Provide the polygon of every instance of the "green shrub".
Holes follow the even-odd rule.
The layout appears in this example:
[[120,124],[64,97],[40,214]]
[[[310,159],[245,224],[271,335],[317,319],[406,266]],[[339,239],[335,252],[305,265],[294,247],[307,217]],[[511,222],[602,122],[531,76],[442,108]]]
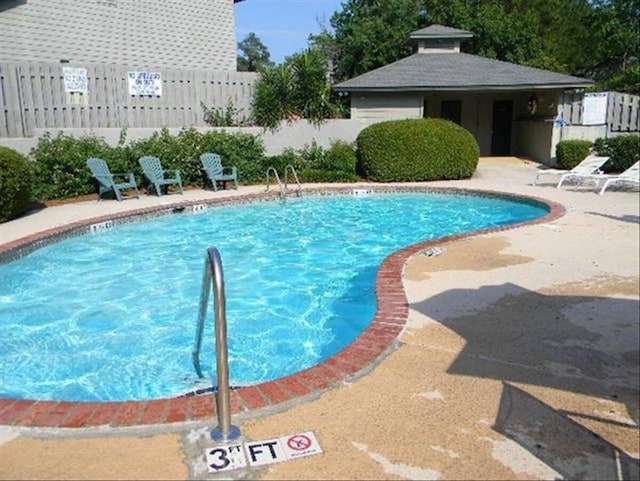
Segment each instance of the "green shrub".
[[6,147],[0,146],[0,222],[5,222],[14,218],[18,217],[27,211],[31,201],[31,192],[32,188],[33,174],[31,166],[25,157],[16,151]]
[[110,162],[112,149],[103,139],[93,136],[84,136],[77,139],[61,132],[54,138],[48,131],[39,139],[36,147],[30,151],[30,156],[35,162],[35,174],[33,194],[37,200],[63,199],[93,193],[96,189],[92,175],[86,165],[86,160],[90,157],[97,157],[102,158],[108,162],[112,172],[123,172],[124,165],[114,165]]
[[[245,133],[230,133],[222,131],[211,131],[202,135],[202,143],[200,147],[200,152],[214,152],[220,154],[223,166],[236,166],[238,171],[238,182],[247,185],[263,182],[266,170],[262,168],[262,160],[265,154],[265,149],[264,144],[261,138],[257,136]],[[200,163],[198,159],[198,170],[200,167]]]
[[361,180],[356,174],[342,171],[337,171],[313,169],[306,168],[300,171],[298,175],[300,182],[307,183],[317,183],[324,182],[328,183],[341,182],[357,182]]
[[586,140],[562,140],[556,146],[556,163],[559,168],[568,170],[571,169],[580,163],[583,159],[589,155],[593,142]]
[[320,164],[321,170],[344,172],[354,174],[356,173],[356,165],[357,161],[355,149],[352,145],[344,141],[337,141],[332,143],[323,160]]
[[598,138],[594,143],[594,150],[599,155],[608,156],[612,159],[605,166],[605,172],[622,172],[631,166],[640,159],[640,136],[636,135],[625,135],[606,138]]
[[104,139],[92,136],[77,138],[60,133],[54,138],[49,132],[39,139],[38,144],[30,153],[35,165],[34,195],[40,200],[62,199],[96,192],[95,181],[86,165],[86,160],[90,157],[104,158],[112,172],[133,172],[140,187],[147,184],[138,161],[141,156],[150,155],[158,157],[166,170],[179,169],[184,185],[204,185],[205,180],[202,173],[199,157],[203,152],[215,152],[220,154],[224,166],[237,166],[239,182],[246,184],[261,182],[265,177],[261,162],[264,155],[264,145],[258,137],[248,134],[217,131],[201,133],[192,128],[182,130],[174,136],[165,128],[149,137],[126,144],[126,130],[122,131],[119,144],[115,147],[109,146]]
[[[278,155],[266,156],[261,161],[263,176],[263,181],[266,177],[266,172],[271,166],[275,169],[281,179],[285,178],[284,177],[285,170],[288,165],[292,165],[297,173],[303,168],[304,162],[299,152],[291,148],[285,148],[282,153]],[[270,177],[273,177],[273,173],[270,173]]]
[[479,158],[479,148],[477,142],[470,132],[449,120],[428,118],[424,119],[393,120],[374,124],[362,130],[357,139],[357,173],[363,177],[376,182],[400,182],[459,179],[471,177],[475,171]]

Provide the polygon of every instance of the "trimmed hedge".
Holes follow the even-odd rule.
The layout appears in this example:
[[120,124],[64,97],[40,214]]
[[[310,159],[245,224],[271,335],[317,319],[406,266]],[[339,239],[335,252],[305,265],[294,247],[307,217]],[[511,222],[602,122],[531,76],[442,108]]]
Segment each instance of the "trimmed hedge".
[[593,145],[592,141],[584,140],[562,140],[556,146],[556,163],[559,168],[570,170],[581,162],[584,158],[588,156]]
[[6,147],[0,146],[0,222],[5,222],[20,216],[28,210],[31,200],[31,194],[33,175],[31,166],[25,157],[16,151]]
[[594,150],[600,155],[611,157],[610,161],[605,165],[605,172],[621,172],[627,169],[640,159],[640,135],[625,135],[606,138],[598,138],[594,143]]
[[423,119],[392,120],[374,124],[362,130],[357,138],[357,174],[372,181],[383,182],[403,182],[460,179],[471,177],[476,170],[479,158],[479,146],[470,132],[455,123],[442,119],[429,118]]

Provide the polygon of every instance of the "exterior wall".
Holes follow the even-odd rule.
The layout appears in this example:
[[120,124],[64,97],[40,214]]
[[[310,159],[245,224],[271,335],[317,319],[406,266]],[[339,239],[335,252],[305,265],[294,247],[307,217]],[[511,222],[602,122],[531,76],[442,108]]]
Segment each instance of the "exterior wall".
[[419,118],[422,116],[422,95],[414,93],[400,94],[396,94],[374,93],[370,92],[364,93],[353,92],[351,95],[351,118],[353,119],[372,122],[396,119]]
[[0,62],[59,62],[62,58],[75,63],[93,63],[135,65],[139,68],[167,68],[235,71],[237,51],[233,0],[43,0],[30,0],[26,2],[15,2],[0,10],[0,30],[2,34],[2,47],[0,51]]
[[542,119],[536,119],[532,120],[522,119],[516,122],[516,127],[514,130],[514,137],[517,147],[516,149],[517,155],[525,157],[547,164],[552,163],[551,157],[553,121],[546,121]]
[[[287,147],[301,149],[315,141],[319,145],[326,148],[330,147],[332,142],[338,140],[343,140],[347,142],[354,142],[362,129],[374,122],[349,119],[329,120],[318,126],[312,124],[304,120],[288,122],[274,131],[266,130],[259,127],[228,127],[224,128],[194,127],[201,132],[214,131],[241,132],[257,136],[264,141],[266,155],[278,155]],[[37,145],[38,138],[48,131],[54,136],[60,132],[77,138],[87,135],[94,135],[103,138],[109,145],[114,146],[118,144],[121,132],[120,128],[68,128],[66,129],[37,129],[32,138],[0,138],[0,145],[11,148],[25,155]],[[129,128],[126,132],[127,142],[147,138],[161,129],[147,128]],[[182,128],[170,128],[169,132],[173,135],[177,135]]]
[[460,92],[366,93],[352,93],[351,106],[351,118],[370,121],[381,121],[395,119],[427,117],[441,118],[441,105],[443,101],[461,100],[461,126],[468,130],[477,140],[480,150],[480,155],[485,156],[491,155],[493,122],[493,106],[495,101],[510,99],[513,103],[513,118],[511,136],[511,155],[525,156],[538,161],[547,163],[551,160],[552,150],[552,130],[561,90],[536,91],[537,105],[533,116],[528,109],[529,98],[533,95],[534,91],[508,92]]

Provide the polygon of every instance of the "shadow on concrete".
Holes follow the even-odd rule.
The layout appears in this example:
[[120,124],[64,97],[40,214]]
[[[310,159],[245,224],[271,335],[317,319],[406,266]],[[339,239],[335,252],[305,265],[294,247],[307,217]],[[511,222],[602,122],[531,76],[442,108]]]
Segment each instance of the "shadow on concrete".
[[565,412],[558,411],[522,390],[508,383],[504,383],[498,414],[493,429],[516,442],[562,476],[562,479],[597,480],[636,480],[639,476],[639,468],[638,461],[621,451],[604,439],[568,417]]
[[615,424],[617,428],[637,430],[639,421],[639,376],[640,312],[638,300],[611,297],[546,295],[509,283],[474,289],[453,289],[410,306],[436,320],[465,339],[465,346],[446,372],[452,374],[502,380],[504,386],[499,412],[494,427],[497,431],[514,440],[567,479],[638,479],[638,462],[569,417],[588,417],[592,415],[558,411],[509,383],[513,382],[547,387],[620,402],[624,404],[634,424],[598,417],[598,422]]
[[639,421],[638,392],[640,374],[638,347],[640,343],[640,309],[638,300],[610,297],[544,295],[510,283],[500,285],[484,286],[478,289],[453,289],[410,306],[454,331],[466,340],[466,345],[447,371],[452,374],[488,378],[547,387],[623,402],[637,427]]
[[634,215],[627,215],[617,216],[594,212],[588,211],[590,212],[584,212],[589,215],[593,215],[608,218],[617,221],[640,224],[640,216]]

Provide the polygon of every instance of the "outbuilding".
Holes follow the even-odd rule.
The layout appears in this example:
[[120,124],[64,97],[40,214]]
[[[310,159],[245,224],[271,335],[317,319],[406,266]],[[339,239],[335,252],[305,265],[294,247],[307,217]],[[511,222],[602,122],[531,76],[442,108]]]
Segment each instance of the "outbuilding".
[[583,89],[592,85],[594,81],[549,71],[515,64],[461,52],[460,46],[463,41],[474,36],[472,32],[435,24],[410,34],[406,41],[414,46],[414,54],[405,58],[335,85],[336,92],[349,92],[351,118],[371,122],[395,119],[430,117],[446,118],[469,130],[476,138],[483,156],[518,155],[549,163],[555,148],[554,129],[560,97],[567,90]]

